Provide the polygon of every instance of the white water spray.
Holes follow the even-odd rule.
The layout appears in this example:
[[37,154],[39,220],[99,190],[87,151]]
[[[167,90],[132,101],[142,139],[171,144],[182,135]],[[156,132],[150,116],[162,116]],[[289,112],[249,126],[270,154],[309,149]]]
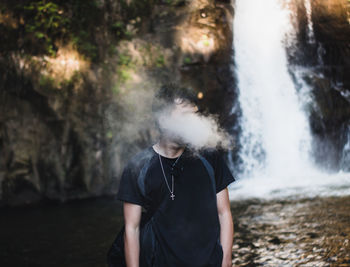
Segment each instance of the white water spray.
[[312,9],[311,0],[305,0],[304,4],[306,12],[307,20],[307,26],[308,42],[310,43],[314,43],[315,41],[313,26],[312,17]]
[[350,171],[350,126],[348,126],[347,129],[347,141],[343,149],[342,157],[341,162],[341,168],[345,170],[346,171]]
[[[239,100],[242,111],[242,115],[240,123],[242,130],[240,141],[241,146],[240,157],[243,169],[239,181],[233,184],[230,194],[231,198],[251,197],[276,197],[299,193],[306,191],[310,192],[318,186],[322,187],[318,194],[331,182],[334,184],[334,179],[317,171],[310,160],[309,153],[311,146],[311,136],[307,117],[299,100],[303,95],[298,96],[292,80],[288,72],[286,52],[284,44],[286,38],[292,31],[289,11],[281,6],[280,2],[276,0],[236,0],[234,28],[234,42],[236,69],[239,91]],[[342,185],[347,177],[336,180]]]

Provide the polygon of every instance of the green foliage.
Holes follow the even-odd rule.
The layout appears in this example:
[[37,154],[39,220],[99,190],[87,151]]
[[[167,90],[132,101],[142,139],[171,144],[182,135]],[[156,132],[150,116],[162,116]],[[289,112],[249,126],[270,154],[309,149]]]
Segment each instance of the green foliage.
[[119,0],[120,10],[123,10],[123,16],[126,21],[131,21],[129,20],[135,19],[139,16],[144,17],[149,16],[157,0],[133,0],[129,1],[123,0]]
[[130,79],[131,77],[130,70],[126,68],[121,67],[120,69],[119,67],[117,71],[119,80],[120,83],[124,83]]
[[113,31],[115,32],[117,37],[121,37],[125,34],[126,28],[126,27],[123,22],[119,21],[117,21],[111,26]]
[[54,92],[52,91],[58,92],[57,89],[64,88],[64,90],[60,92],[66,95],[66,91],[72,90],[75,86],[81,79],[81,74],[79,71],[75,71],[72,76],[68,79],[65,79],[61,81],[58,81],[53,77],[49,75],[41,75],[39,78],[39,85],[41,89],[46,91],[49,92]]
[[132,35],[132,33],[131,32],[127,30],[127,27],[125,23],[121,21],[117,21],[111,26],[113,33],[114,31],[118,39],[131,39]]
[[55,87],[55,80],[51,77],[47,75],[44,75],[40,76],[39,82],[39,86],[44,89],[49,90]]
[[204,40],[203,42],[204,46],[207,46],[207,48],[210,44],[208,40]]
[[118,56],[117,72],[118,78],[118,83],[119,85],[126,82],[127,81],[131,78],[131,72],[134,67],[135,67],[135,63],[132,60],[132,58],[128,53],[124,52],[126,53],[120,53]]
[[156,60],[156,67],[161,68],[159,67],[164,67],[165,65],[165,59],[163,55],[159,55]]
[[183,64],[188,64],[192,63],[192,59],[189,57],[184,57],[183,62],[185,63]]
[[154,6],[158,0],[119,0],[118,2],[120,13],[111,23],[111,29],[115,34],[118,39],[131,39],[134,33],[129,29],[128,31],[128,25],[136,29],[141,26],[143,16],[144,17],[149,17],[151,14]]
[[111,56],[115,55],[116,53],[117,55],[118,50],[116,45],[113,44],[109,46],[108,49],[108,54]]
[[[131,39],[141,25],[143,17],[149,17],[152,12],[154,6],[159,0],[118,0],[112,5],[114,10],[108,10],[109,2],[102,1],[88,0],[30,0],[26,1],[12,0],[14,1],[7,0],[0,2],[0,8],[2,13],[13,17],[18,26],[12,28],[0,23],[0,30],[6,43],[1,44],[0,48],[8,50],[21,50],[28,54],[35,55],[46,54],[51,56],[55,56],[59,45],[72,42],[80,53],[85,57],[96,62],[100,56],[98,46],[109,45],[111,41],[119,41],[123,39]],[[97,34],[102,30],[107,30],[115,36],[115,40],[106,39],[102,40]]]
[[120,83],[117,83],[113,85],[112,90],[113,94],[118,95],[120,93],[119,84]]
[[[1,12],[7,14],[12,14],[20,27],[5,31],[5,34],[16,35],[15,39],[10,36],[3,36],[5,40],[10,40],[13,45],[7,45],[8,47],[12,46],[12,50],[18,49],[23,50],[29,54],[47,54],[54,57],[58,49],[57,45],[72,42],[76,47],[85,57],[96,61],[98,57],[98,51],[95,38],[96,29],[103,20],[103,12],[98,7],[94,0],[69,0],[65,1],[55,0],[33,0],[29,1],[16,1],[12,4],[9,0],[1,5]],[[0,23],[0,29],[4,26]]]
[[102,10],[97,5],[96,1],[92,0],[70,0],[69,8],[71,8],[71,21],[69,29],[71,33],[71,39],[78,49],[78,51],[95,62],[98,58],[98,50],[95,38],[95,33],[99,30],[98,28],[102,21],[104,15]]
[[[56,52],[54,45],[54,40],[58,37],[62,36],[66,32],[66,28],[69,22],[68,18],[63,16],[63,8],[52,2],[42,1],[36,1],[34,2],[30,2],[26,5],[22,7],[25,18],[26,23],[25,28],[26,33],[31,33],[36,38],[38,43],[41,43],[48,54],[54,56]],[[30,34],[26,37],[29,38]]]
[[89,35],[86,31],[82,30],[72,37],[72,42],[78,49],[81,53],[89,58],[93,59],[93,60],[97,58],[97,52],[98,50],[96,45],[89,41]]
[[177,6],[185,4],[185,1],[187,0],[161,0],[161,3],[165,5],[173,6]]
[[153,68],[154,67],[160,68],[165,66],[166,64],[166,60],[164,54],[164,52],[161,47],[157,46],[153,46],[149,43],[146,43],[146,44],[139,48],[140,54],[142,58],[142,64],[147,67]]
[[69,78],[71,79],[66,79],[60,82],[59,87],[64,88],[68,88],[72,89],[75,85],[75,84],[81,80],[82,76],[80,72],[78,71],[74,71],[73,75]]
[[106,136],[109,140],[110,139],[113,137],[113,132],[110,130],[108,130],[106,134]]
[[120,53],[118,59],[118,65],[130,66],[132,62],[132,57],[128,54],[126,53],[122,54],[124,53]]

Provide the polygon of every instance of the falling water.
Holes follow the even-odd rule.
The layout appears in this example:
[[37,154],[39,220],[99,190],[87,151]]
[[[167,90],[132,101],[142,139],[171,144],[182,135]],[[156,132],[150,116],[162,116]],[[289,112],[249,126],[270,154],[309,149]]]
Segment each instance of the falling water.
[[312,15],[312,11],[311,0],[305,0],[304,4],[305,6],[306,13],[307,19],[307,26],[308,42],[310,43],[314,43],[315,41],[313,28]]
[[233,184],[230,194],[231,198],[249,196],[270,197],[300,193],[304,190],[311,193],[318,185],[324,188],[317,193],[320,193],[331,180],[328,175],[320,173],[313,165],[310,155],[312,137],[310,133],[308,119],[303,109],[303,101],[304,95],[298,95],[291,77],[288,72],[285,45],[292,31],[289,11],[276,0],[236,0],[235,7],[234,34],[234,44],[236,69],[235,70],[238,81],[239,101],[242,112],[240,123],[242,131],[240,138],[241,149],[239,156],[241,160],[241,172],[239,176],[239,181]]
[[347,128],[347,141],[343,149],[342,157],[341,162],[341,168],[345,171],[350,172],[350,124]]

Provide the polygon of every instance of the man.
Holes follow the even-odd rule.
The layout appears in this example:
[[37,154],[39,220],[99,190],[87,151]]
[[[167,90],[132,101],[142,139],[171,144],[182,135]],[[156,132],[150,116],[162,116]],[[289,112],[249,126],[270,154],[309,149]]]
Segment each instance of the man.
[[109,256],[109,266],[122,266],[133,267],[144,266],[167,267],[232,267],[233,224],[227,187],[234,179],[221,155],[216,150],[210,149],[194,150],[182,140],[181,135],[175,134],[170,130],[162,127],[162,119],[171,119],[173,115],[180,117],[198,110],[195,104],[196,98],[191,90],[174,86],[163,86],[156,96],[153,107],[160,133],[158,142],[139,153],[130,160],[123,172],[117,198],[123,202],[125,226],[123,230],[123,236],[119,236],[119,255],[110,251]]

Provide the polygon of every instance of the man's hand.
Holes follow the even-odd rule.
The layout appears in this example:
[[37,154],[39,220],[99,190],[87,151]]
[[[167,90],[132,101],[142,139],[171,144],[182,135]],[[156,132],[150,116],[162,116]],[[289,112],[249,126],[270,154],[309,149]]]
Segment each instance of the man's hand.
[[139,267],[139,263],[140,245],[139,241],[140,227],[141,213],[142,209],[140,205],[124,202],[123,208],[124,208],[125,229],[124,240],[124,248],[126,263],[127,267]]
[[232,257],[233,235],[234,233],[232,216],[231,214],[229,197],[227,188],[226,188],[218,193],[217,194],[217,205],[220,224],[220,242],[222,246],[223,250],[223,256],[222,267],[232,267]]

